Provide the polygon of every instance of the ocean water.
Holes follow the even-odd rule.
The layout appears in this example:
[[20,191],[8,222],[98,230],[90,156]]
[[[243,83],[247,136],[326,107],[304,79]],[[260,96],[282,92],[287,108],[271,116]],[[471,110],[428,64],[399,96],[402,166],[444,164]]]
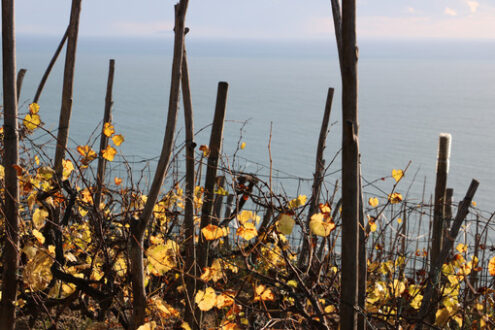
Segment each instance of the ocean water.
[[[445,131],[452,134],[451,161],[448,186],[454,188],[456,201],[462,199],[472,177],[482,182],[475,199],[480,209],[490,211],[495,209],[495,181],[493,164],[495,160],[495,42],[481,41],[404,41],[362,40],[360,44],[359,81],[360,146],[362,155],[362,170],[366,182],[389,176],[393,168],[403,168],[412,160],[411,166],[398,191],[405,193],[411,185],[409,198],[419,201],[425,177],[427,198],[433,191],[438,134]],[[226,165],[256,173],[267,180],[269,160],[268,145],[271,130],[271,148],[276,188],[292,196],[298,193],[310,194],[311,179],[314,169],[316,147],[328,88],[335,87],[335,94],[325,156],[328,164],[340,149],[341,137],[341,81],[334,41],[330,38],[321,40],[285,42],[190,39],[187,43],[195,126],[198,132],[196,143],[208,145],[210,124],[213,116],[218,81],[229,81],[229,89],[223,151],[227,156]],[[113,118],[117,132],[123,134],[126,140],[120,149],[132,162],[159,156],[163,139],[169,92],[172,45],[172,39],[80,39],[76,64],[77,68],[70,135],[72,147],[90,142],[90,134],[100,124],[103,112],[109,58],[116,59]],[[20,112],[25,113],[43,73],[58,43],[57,39],[20,36],[18,40],[18,68],[28,68],[22,91]],[[40,99],[41,115],[46,128],[55,132],[59,114],[62,82],[63,60],[61,56]],[[340,160],[338,156],[328,170],[325,187],[331,192],[335,181],[339,178]],[[366,193],[382,196],[392,187],[392,178],[365,188]],[[246,141],[246,148],[238,152],[235,165],[232,158],[239,141]],[[178,120],[180,133],[184,118],[180,111]],[[142,167],[144,163],[135,163],[135,168]],[[177,144],[184,138],[179,133]],[[39,141],[51,139],[44,135]]]

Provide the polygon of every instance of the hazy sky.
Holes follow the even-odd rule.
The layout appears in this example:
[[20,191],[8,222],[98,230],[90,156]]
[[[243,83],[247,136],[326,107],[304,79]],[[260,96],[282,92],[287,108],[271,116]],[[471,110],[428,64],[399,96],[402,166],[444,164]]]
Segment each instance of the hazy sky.
[[[187,23],[191,30],[191,37],[270,39],[303,39],[327,37],[333,32],[332,26],[330,0],[190,0]],[[495,39],[495,0],[358,0],[358,32],[360,38],[430,38]],[[83,0],[80,28],[80,36],[135,36],[152,37],[171,33],[175,0]],[[35,35],[61,35],[69,21],[70,0],[16,0],[17,33]]]

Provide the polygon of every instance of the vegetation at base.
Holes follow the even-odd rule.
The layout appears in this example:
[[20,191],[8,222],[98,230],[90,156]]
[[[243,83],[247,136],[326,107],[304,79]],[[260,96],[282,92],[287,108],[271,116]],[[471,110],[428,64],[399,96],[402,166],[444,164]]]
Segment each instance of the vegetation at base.
[[[257,328],[278,329],[338,327],[341,278],[339,244],[342,221],[337,190],[323,192],[318,209],[308,217],[308,206],[312,199],[303,194],[292,199],[273,191],[269,183],[254,175],[240,172],[225,165],[219,174],[225,181],[224,185],[216,184],[213,205],[223,205],[225,210],[216,207],[210,224],[200,230],[201,211],[205,196],[201,175],[197,176],[193,197],[194,215],[194,237],[185,236],[184,211],[186,199],[183,177],[176,175],[172,184],[163,187],[146,232],[143,246],[146,301],[146,323],[138,329],[194,328],[233,329]],[[36,131],[43,130],[39,106],[31,104],[22,124],[21,135],[22,153],[16,169],[20,185],[20,244],[21,257],[16,307],[17,323],[36,328],[64,328],[75,317],[85,320],[73,326],[84,328],[130,328],[133,292],[129,271],[133,221],[137,221],[147,199],[131,169],[122,177],[108,176],[101,190],[100,205],[95,205],[97,186],[93,164],[100,157],[113,162],[125,137],[117,134],[113,124],[104,123],[102,132],[114,142],[99,155],[90,144],[67,150],[68,158],[63,161],[63,176],[58,179],[50,161],[31,139]],[[366,307],[362,312],[370,328],[408,328],[422,321],[417,319],[429,273],[428,234],[412,230],[419,218],[423,218],[423,228],[429,228],[430,204],[406,200],[399,184],[408,171],[393,169],[389,177],[378,179],[390,182],[390,191],[366,198],[366,223],[362,230],[366,235],[367,258]],[[470,211],[474,219],[467,221],[458,240],[441,270],[441,279],[431,325],[440,328],[474,328],[489,329],[494,327],[495,289],[495,255],[487,244],[491,234],[490,219],[484,219],[473,204]],[[186,269],[187,255],[185,245],[188,240],[198,241],[200,235],[208,242],[207,267]],[[196,173],[205,173],[208,148],[205,144],[197,152]],[[301,264],[299,260],[302,239],[309,241],[309,262]],[[183,321],[188,307],[193,306],[196,325]],[[187,281],[194,280],[195,291],[187,292]],[[2,241],[9,239],[2,230]],[[58,213],[62,221],[54,221]],[[239,151],[247,146],[242,142]],[[3,166],[0,177],[3,182]]]

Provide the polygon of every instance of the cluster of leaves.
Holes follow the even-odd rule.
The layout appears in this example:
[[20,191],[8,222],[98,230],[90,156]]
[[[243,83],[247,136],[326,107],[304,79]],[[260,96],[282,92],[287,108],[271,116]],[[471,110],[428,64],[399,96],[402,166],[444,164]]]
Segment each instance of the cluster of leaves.
[[[231,216],[223,218],[216,214],[217,220],[200,229],[201,208],[205,197],[204,188],[199,185],[194,189],[193,199],[195,223],[194,237],[185,237],[184,216],[185,194],[179,178],[156,204],[142,251],[145,257],[144,264],[147,301],[147,323],[141,326],[140,330],[173,327],[192,328],[196,326],[183,321],[190,301],[202,321],[202,327],[219,329],[329,327],[338,327],[339,293],[341,275],[336,247],[340,233],[340,202],[329,196],[312,215],[307,211],[310,200],[304,195],[289,199],[273,194],[268,184],[257,179],[256,189],[247,189],[241,173],[232,178],[231,189],[219,186],[215,187],[215,199],[220,200],[230,192],[234,197],[235,206]],[[94,162],[99,157],[112,162],[124,137],[116,134],[112,123],[104,123],[103,134],[112,140],[115,147],[109,145],[99,154],[88,145],[77,146],[78,159],[68,150],[61,177],[57,177],[53,168],[38,154],[26,154],[16,167],[21,189],[21,267],[17,305],[19,317],[27,317],[33,327],[38,322],[54,325],[65,314],[72,313],[109,327],[129,327],[133,289],[129,274],[130,265],[129,252],[132,224],[138,217],[148,197],[133,185],[131,171],[125,185],[122,178],[115,177],[99,190],[93,174]],[[404,170],[393,170],[392,177],[396,183],[388,196],[381,197],[384,203],[381,207],[379,197],[369,198],[368,222],[362,229],[372,241],[368,264],[366,314],[371,324],[392,328],[416,324],[427,277],[426,269],[405,271],[411,257],[394,253],[387,256],[374,238],[379,235],[378,222],[385,209],[404,203],[402,195],[395,191],[395,185],[404,177]],[[456,252],[442,268],[442,279],[434,322],[440,327],[477,326],[484,329],[493,326],[494,308],[494,287],[473,288],[469,281],[471,275],[483,271],[477,256],[468,255],[468,248],[460,243]],[[200,235],[209,242],[208,264],[202,269],[186,269],[186,242],[191,239],[198,242]],[[42,125],[38,105],[32,104],[23,122],[23,129],[31,133]],[[309,240],[310,251],[309,263],[300,263],[299,256],[301,239]],[[495,277],[495,256],[489,262],[489,273]],[[188,292],[186,281],[195,280],[195,292]],[[208,146],[201,146],[202,156],[208,156]],[[426,259],[428,254],[416,251],[412,254]],[[0,167],[0,180],[5,170]],[[100,204],[95,206],[98,192]]]

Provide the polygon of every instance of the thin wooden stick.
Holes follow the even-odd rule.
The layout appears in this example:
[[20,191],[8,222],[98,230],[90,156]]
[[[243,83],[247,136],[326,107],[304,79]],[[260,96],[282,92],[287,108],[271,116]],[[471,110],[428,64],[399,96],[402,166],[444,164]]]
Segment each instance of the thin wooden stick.
[[167,122],[163,144],[161,153],[151,187],[148,194],[148,198],[139,219],[131,222],[131,232],[132,236],[130,249],[131,271],[131,277],[133,297],[133,306],[132,327],[136,328],[143,324],[146,316],[146,296],[144,283],[143,252],[144,234],[147,227],[161,187],[166,174],[172,152],[178,108],[181,74],[185,28],[185,17],[189,0],[181,0],[175,7],[175,30],[174,51],[171,78],[171,82]]
[[68,37],[71,25],[69,24],[51,60],[39,84],[35,95],[33,101],[34,103],[38,103],[40,97],[44,87],[53,67],[55,64],[58,57],[61,52],[64,45]]
[[329,88],[322,122],[319,136],[316,156],[316,160],[312,193],[306,223],[306,228],[309,234],[303,241],[303,244],[299,258],[298,266],[301,270],[307,262],[311,248],[310,240],[313,238],[309,230],[309,224],[312,216],[318,208],[319,200],[325,167],[324,152],[326,144],[326,140],[329,130],[328,128],[329,124],[332,106],[334,92],[334,88]]
[[107,148],[109,138],[104,134],[105,127],[105,123],[112,123],[112,111],[113,101],[112,94],[114,78],[115,64],[115,60],[110,58],[109,63],[109,68],[106,92],[104,113],[100,141],[100,146],[98,163],[97,172],[97,184],[95,196],[95,205],[98,209],[100,204],[101,199],[102,187],[104,182],[106,166],[106,160],[102,157],[103,150]]
[[22,87],[23,80],[25,75],[27,71],[26,69],[20,69],[17,75],[17,102],[19,103],[20,96]]
[[4,134],[4,145],[3,164],[5,171],[5,193],[4,206],[5,216],[4,227],[5,233],[3,253],[2,296],[0,308],[0,318],[2,325],[2,329],[14,329],[15,317],[15,305],[17,290],[17,279],[19,255],[19,211],[18,207],[19,195],[19,189],[17,175],[13,165],[18,164],[19,155],[18,148],[17,117],[18,110],[16,86],[16,63],[15,30],[14,0],[2,0],[2,56],[3,78]]
[[[228,86],[227,82],[219,82],[218,87],[216,105],[212,128],[209,145],[210,153],[208,157],[207,171],[206,173],[204,198],[201,213],[201,219],[200,230],[212,223],[212,214],[214,193],[214,189],[216,178],[217,167],[221,149],[222,143],[224,122],[226,109],[226,105]],[[208,265],[208,261],[209,245],[207,240],[200,233],[198,248],[198,259],[197,261],[200,269]]]
[[452,249],[462,224],[469,211],[470,206],[479,184],[477,180],[473,179],[463,200],[460,204],[450,232],[443,242],[443,246],[439,255],[435,262],[431,267],[427,282],[427,286],[424,292],[424,296],[422,302],[417,318],[419,322],[417,324],[416,329],[422,329],[423,325],[422,320],[437,309],[431,309],[431,306],[434,302],[435,293],[440,281],[440,273],[442,265],[445,263],[449,254]]
[[194,151],[195,147],[194,138],[194,122],[192,102],[190,89],[187,54],[184,43],[181,80],[182,92],[184,107],[185,133],[186,155],[186,167],[185,206],[184,225],[186,257],[185,258],[185,269],[192,276],[188,276],[185,280],[188,294],[185,311],[185,321],[192,326],[199,329],[199,323],[194,313],[195,309],[193,299],[196,289],[197,268],[195,264],[196,259],[195,240],[194,211],[195,168],[195,158]]
[[72,0],[71,14],[68,32],[67,49],[65,61],[62,96],[62,102],[60,114],[57,138],[57,142],[54,163],[54,167],[57,177],[62,177],[63,168],[62,163],[67,145],[70,119],[72,108],[72,103],[74,79],[75,65],[80,14],[81,8],[81,0]]

